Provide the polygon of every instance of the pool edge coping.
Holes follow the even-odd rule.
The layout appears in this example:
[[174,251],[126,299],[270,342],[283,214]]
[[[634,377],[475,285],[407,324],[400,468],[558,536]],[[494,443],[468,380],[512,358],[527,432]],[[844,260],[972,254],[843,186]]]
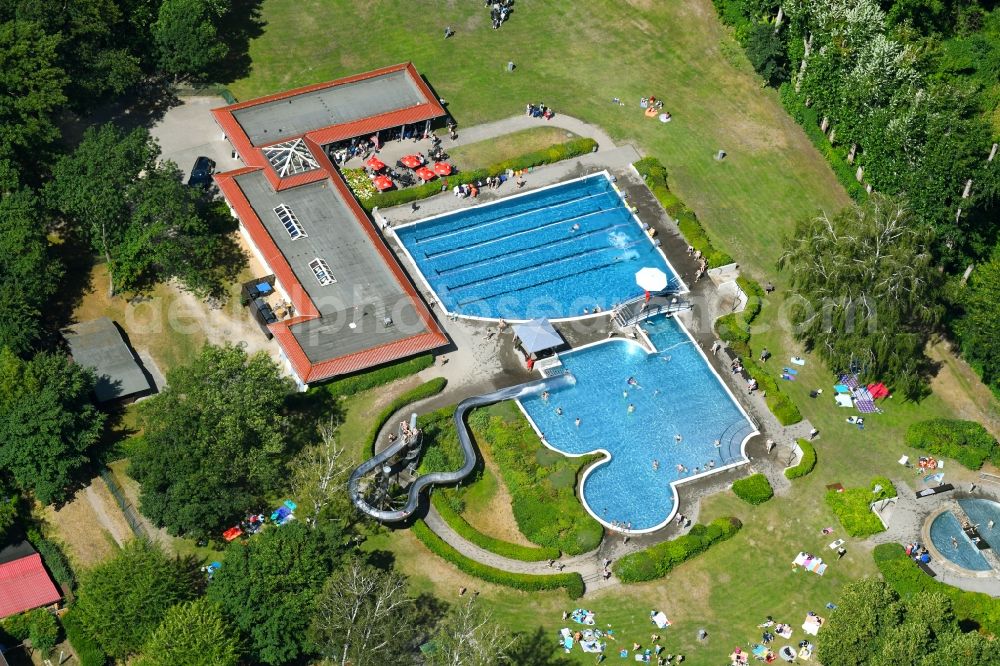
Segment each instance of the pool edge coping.
[[990,567],[988,570],[973,570],[961,566],[944,555],[933,542],[930,532],[931,524],[943,513],[951,512],[951,508],[944,504],[931,511],[924,520],[921,526],[921,537],[925,545],[936,561],[948,572],[969,579],[997,578],[997,572],[986,557],[982,556]]
[[[674,318],[678,325],[701,355],[703,361],[721,385],[737,408],[753,429],[742,441],[740,448],[742,460],[691,476],[675,480],[669,482],[673,498],[673,507],[664,521],[650,528],[638,529],[625,529],[613,526],[597,515],[586,500],[583,490],[586,480],[593,471],[612,460],[613,456],[607,449],[601,448],[577,454],[568,453],[550,445],[519,399],[515,399],[516,404],[543,445],[547,448],[566,457],[575,458],[602,453],[604,457],[586,468],[577,486],[579,498],[585,509],[595,520],[606,528],[625,534],[646,534],[658,531],[670,524],[679,509],[679,494],[677,486],[698,479],[708,478],[719,472],[730,470],[751,463],[746,453],[746,445],[752,437],[760,434],[759,426],[750,416],[722,378],[709,361],[702,348],[679,319]],[[641,342],[626,338],[616,338],[596,341],[572,349],[570,353],[601,345],[620,341],[636,345],[648,355],[657,353],[657,349],[646,335],[646,340],[653,351],[647,350]]]
[[[533,319],[508,319],[504,317],[484,317],[457,313],[447,308],[442,298],[429,282],[405,244],[398,235],[397,231],[425,223],[443,217],[461,212],[494,205],[564,185],[603,175],[626,209],[634,222],[638,225],[644,237],[659,254],[682,288],[676,293],[683,294],[690,293],[690,289],[668,258],[662,248],[644,229],[642,220],[627,202],[626,198],[607,168],[597,172],[561,181],[538,188],[505,196],[493,201],[479,203],[462,209],[448,211],[410,222],[388,228],[406,258],[413,267],[420,280],[440,306],[444,315],[450,318],[482,322],[495,322],[503,319],[512,323],[524,323]],[[613,312],[614,308],[583,315],[546,319],[557,323],[579,321],[607,315]],[[648,188],[643,179],[643,186]]]

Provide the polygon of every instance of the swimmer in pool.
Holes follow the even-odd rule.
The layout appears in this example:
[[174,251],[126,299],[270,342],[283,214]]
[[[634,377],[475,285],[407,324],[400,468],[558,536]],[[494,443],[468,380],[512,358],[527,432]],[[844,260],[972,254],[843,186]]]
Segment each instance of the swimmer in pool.
[[714,441],[714,445],[716,448],[720,448],[721,446],[721,440],[717,439],[715,440]]
[[579,223],[574,223],[571,228],[571,232],[575,232],[579,231],[580,227]]
[[635,405],[630,403],[627,409],[628,413],[633,413],[635,410]]
[[677,466],[676,464],[676,469],[678,473],[678,474],[683,473],[684,469],[683,465],[682,464],[678,464]]
[[555,410],[556,415],[560,415],[560,417],[563,413],[563,411],[561,407],[557,407]]
[[581,423],[581,419],[579,417],[575,419],[575,424],[578,428],[579,427]]
[[951,538],[951,544],[954,549],[958,549],[958,543],[957,539],[953,536]]
[[544,401],[548,401],[549,397],[549,392],[547,391],[543,391],[541,395],[542,400]]
[[683,438],[679,433],[674,435],[675,442],[679,443],[682,442]]
[[628,398],[629,394],[627,390],[626,390],[622,392],[623,398]]
[[634,376],[628,378],[627,383],[632,386],[638,386],[638,383]]
[[654,471],[658,471],[659,467],[659,462],[655,458],[652,462],[652,468]]

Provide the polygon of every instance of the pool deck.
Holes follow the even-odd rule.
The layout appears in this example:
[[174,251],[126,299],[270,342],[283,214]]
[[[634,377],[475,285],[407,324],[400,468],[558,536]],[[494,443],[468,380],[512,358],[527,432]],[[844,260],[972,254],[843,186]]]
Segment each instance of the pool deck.
[[[765,474],[779,497],[791,488],[782,471],[794,462],[796,438],[807,438],[812,426],[807,420],[786,428],[776,421],[760,394],[747,395],[743,381],[732,378],[725,353],[713,356],[709,350],[716,339],[713,328],[714,321],[740,304],[730,282],[738,272],[738,265],[710,271],[707,278],[694,282],[699,263],[686,253],[687,243],[672,220],[630,164],[641,157],[632,146],[615,146],[603,132],[574,119],[559,116],[551,123],[584,136],[594,136],[600,144],[597,152],[532,170],[523,189],[509,182],[497,190],[482,191],[478,199],[456,199],[450,192],[420,201],[416,212],[408,205],[377,211],[374,218],[390,225],[403,224],[571,179],[608,170],[636,208],[638,217],[655,229],[663,251],[688,289],[693,309],[678,316],[714,368],[761,431],[748,442],[745,450],[750,462],[686,482],[679,487],[677,510],[694,523],[698,521],[701,499],[727,490],[735,480],[756,472]],[[423,380],[444,376],[449,382],[444,393],[406,408],[403,413],[424,412],[454,404],[466,398],[537,378],[537,373],[528,371],[520,354],[513,348],[511,329],[499,334],[494,323],[449,318],[437,307],[432,294],[423,294],[452,343],[440,353],[437,364],[420,373]],[[687,531],[673,522],[653,533],[625,535],[608,529],[598,550],[562,560],[566,572],[578,571],[584,578],[588,592],[619,584],[613,576],[608,582],[600,577],[602,560],[616,558],[677,537]],[[511,560],[481,549],[455,533],[431,508],[423,518],[440,537],[470,558],[506,571],[544,575],[557,572],[545,564]],[[571,348],[607,339],[614,326],[608,313],[555,325]],[[460,142],[481,140],[537,125],[532,119],[517,117],[460,132]],[[418,274],[391,231],[384,230],[384,239],[419,286]],[[768,454],[764,443],[771,438],[777,446]],[[385,430],[378,439],[381,443],[388,434]]]

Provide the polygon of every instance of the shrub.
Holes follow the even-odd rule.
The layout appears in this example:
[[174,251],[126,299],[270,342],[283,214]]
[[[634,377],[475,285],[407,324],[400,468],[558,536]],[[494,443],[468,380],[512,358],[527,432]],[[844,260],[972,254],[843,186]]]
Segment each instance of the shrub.
[[59,634],[59,625],[54,615],[45,609],[39,608],[5,618],[0,626],[18,641],[30,640],[32,647],[40,651],[45,655],[49,653],[58,642]]
[[106,666],[107,657],[95,640],[87,633],[85,629],[76,619],[75,614],[71,611],[62,615],[61,622],[67,639],[78,658],[80,666]]
[[748,374],[758,381],[758,389],[766,393],[765,401],[769,408],[782,425],[787,426],[802,421],[802,416],[798,408],[787,394],[783,393],[776,379],[761,365],[747,353],[743,360],[744,367]]
[[681,202],[679,198],[669,190],[667,170],[656,157],[646,157],[633,164],[638,173],[642,176],[647,186],[668,213],[677,219],[678,228],[688,244],[700,251],[708,263],[709,269],[733,263],[732,257],[713,246],[707,234],[698,221],[696,215]]
[[976,422],[953,419],[931,419],[910,424],[905,436],[905,443],[909,446],[935,455],[953,458],[968,469],[979,470],[987,459],[996,464],[1000,464],[1000,449],[997,442],[982,425]]
[[[890,480],[884,477],[875,477],[867,488],[850,488],[840,492],[833,490],[829,491],[826,496],[826,503],[835,514],[849,536],[856,537],[866,537],[886,530],[879,518],[870,508],[871,503],[896,496],[895,488]],[[876,485],[882,485],[882,490],[877,493],[872,492]]]
[[540,575],[513,573],[494,568],[480,563],[467,557],[456,550],[437,535],[422,521],[417,520],[413,526],[413,533],[427,548],[440,557],[454,565],[465,573],[489,582],[524,591],[534,591],[564,588],[571,599],[580,598],[584,592],[583,578],[577,573],[564,573],[549,575]]
[[401,395],[384,408],[375,418],[367,436],[367,448],[374,456],[374,449],[378,433],[392,415],[397,411],[409,404],[432,396],[441,392],[447,384],[447,379],[438,377],[412,389]]
[[663,577],[675,567],[702,552],[715,543],[729,539],[738,532],[742,525],[737,518],[718,518],[706,526],[699,524],[692,527],[689,533],[667,542],[619,558],[612,566],[616,575],[623,583],[641,582]]
[[560,550],[554,548],[522,546],[495,538],[478,531],[472,526],[453,508],[445,494],[441,492],[435,492],[432,496],[432,502],[441,517],[454,531],[467,540],[488,551],[507,558],[530,562],[559,558]]
[[739,498],[752,505],[758,505],[772,498],[774,494],[772,488],[765,475],[757,473],[748,477],[735,481],[732,486],[733,491]]
[[802,477],[810,473],[816,465],[817,459],[816,449],[811,442],[803,439],[798,439],[798,445],[802,452],[802,457],[798,464],[784,470],[785,477],[791,480]]
[[411,359],[366,372],[339,379],[321,386],[314,390],[327,392],[331,397],[346,397],[410,376],[434,365],[434,356],[430,354],[425,354]]
[[934,592],[942,594],[951,599],[956,618],[962,624],[977,624],[983,633],[995,635],[1000,633],[1000,599],[994,598],[982,593],[965,591],[952,586],[938,582],[920,570],[914,562],[907,556],[903,547],[895,543],[877,545],[873,551],[875,562],[885,580],[902,599],[906,600],[921,592]]
[[58,545],[53,541],[46,538],[36,529],[31,528],[27,532],[28,541],[33,545],[40,555],[50,573],[58,584],[70,590],[74,589],[76,585],[75,575],[67,559]]
[[529,153],[497,163],[486,168],[469,171],[456,172],[444,179],[429,182],[419,186],[379,193],[367,199],[361,201],[362,206],[370,212],[374,207],[387,208],[426,198],[457,185],[470,183],[511,170],[521,170],[552,163],[591,152],[598,146],[595,140],[588,138],[579,138]]

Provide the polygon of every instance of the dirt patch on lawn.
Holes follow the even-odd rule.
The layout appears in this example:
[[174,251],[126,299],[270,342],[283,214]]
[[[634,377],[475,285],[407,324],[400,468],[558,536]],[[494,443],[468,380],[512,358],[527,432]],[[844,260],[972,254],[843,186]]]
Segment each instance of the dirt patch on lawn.
[[487,472],[493,475],[496,487],[495,491],[489,502],[482,506],[472,507],[467,507],[463,516],[473,527],[487,535],[513,543],[526,546],[538,546],[526,538],[520,531],[512,512],[512,498],[507,487],[499,473],[498,469],[488,450],[482,449],[482,453]]
[[57,510],[52,506],[44,507],[43,514],[45,521],[53,528],[56,539],[63,544],[74,569],[83,570],[94,566],[112,557],[117,550],[117,546],[132,538],[132,533],[121,512],[103,481],[98,477],[86,488],[78,492],[73,500]]
[[956,356],[947,343],[942,341],[928,346],[927,352],[930,358],[940,364],[940,369],[931,382],[932,390],[961,418],[979,422],[995,437],[1000,438],[1000,407],[995,397],[988,387],[984,385],[973,369],[961,359]]

